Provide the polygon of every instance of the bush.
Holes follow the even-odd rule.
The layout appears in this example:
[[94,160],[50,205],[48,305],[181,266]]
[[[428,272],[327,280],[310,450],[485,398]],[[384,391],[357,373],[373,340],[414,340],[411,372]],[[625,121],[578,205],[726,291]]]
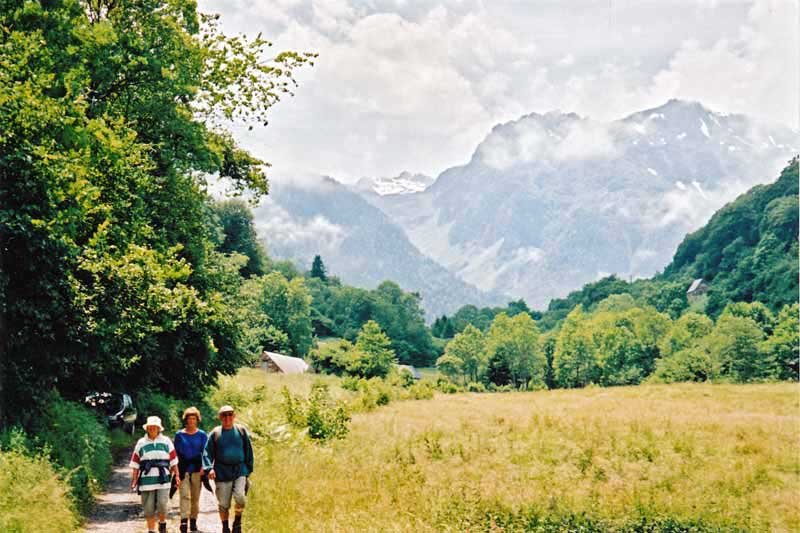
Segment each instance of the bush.
[[176,431],[182,427],[181,415],[185,407],[182,402],[163,394],[156,392],[146,392],[139,395],[137,401],[139,417],[143,421],[149,416],[156,416],[160,417],[164,428],[164,433],[168,433]]
[[444,377],[439,376],[436,381],[435,385],[435,389],[446,394],[452,394],[464,391],[463,389],[455,383]]
[[288,422],[296,427],[308,429],[308,435],[313,439],[323,441],[336,438],[343,438],[349,431],[350,416],[343,403],[334,401],[331,395],[327,384],[320,382],[314,382],[309,397],[305,399],[292,395],[287,388],[283,386],[282,393],[284,400],[283,407]]
[[395,370],[391,372],[387,378],[388,383],[393,386],[405,388],[409,388],[416,383],[416,380],[408,369],[404,368],[395,368]]
[[346,376],[342,378],[341,387],[346,390],[353,392],[358,392],[361,385],[362,379],[355,376]]
[[486,387],[483,383],[479,382],[471,382],[467,384],[467,391],[470,392],[475,392],[482,393],[487,391]]
[[79,404],[64,400],[54,393],[48,400],[45,408],[35,420],[32,428],[35,446],[55,463],[66,471],[66,478],[79,509],[83,513],[87,512],[94,503],[93,495],[101,487],[109,472],[112,461],[108,432],[91,411]]
[[411,398],[417,400],[432,399],[434,395],[434,390],[429,384],[425,383],[417,383],[413,385],[408,389]]
[[28,455],[24,448],[17,447],[6,451],[0,451],[0,531],[11,533],[64,533],[78,530],[78,518],[69,496],[70,489],[53,468],[48,457],[43,454]]

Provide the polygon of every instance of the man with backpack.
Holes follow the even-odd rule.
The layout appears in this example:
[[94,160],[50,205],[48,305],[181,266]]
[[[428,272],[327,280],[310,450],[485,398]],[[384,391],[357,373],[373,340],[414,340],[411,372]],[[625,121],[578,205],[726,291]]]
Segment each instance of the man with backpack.
[[[244,427],[235,423],[235,412],[232,406],[226,405],[219,409],[218,413],[221,424],[213,429],[209,434],[204,453],[204,468],[208,474],[208,478],[215,481],[219,510],[223,533],[241,533],[242,515],[246,502],[246,493],[249,486],[248,476],[253,472],[254,460],[252,445],[248,434]],[[232,531],[229,527],[229,513],[232,499],[235,504]]]

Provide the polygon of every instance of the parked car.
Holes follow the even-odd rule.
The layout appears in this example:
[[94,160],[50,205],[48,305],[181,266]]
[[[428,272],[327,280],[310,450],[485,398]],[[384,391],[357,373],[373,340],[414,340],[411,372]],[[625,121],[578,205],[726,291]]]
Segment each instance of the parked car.
[[86,396],[85,400],[85,404],[102,416],[110,428],[120,427],[125,431],[133,434],[135,430],[135,424],[137,419],[138,413],[130,394],[124,393],[93,392]]

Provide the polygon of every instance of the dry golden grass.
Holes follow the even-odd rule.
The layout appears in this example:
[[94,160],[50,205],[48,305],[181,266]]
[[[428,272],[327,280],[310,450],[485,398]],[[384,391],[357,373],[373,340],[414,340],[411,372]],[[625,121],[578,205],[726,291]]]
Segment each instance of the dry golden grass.
[[[545,516],[586,516],[608,527],[622,527],[640,520],[673,519],[683,523],[697,522],[711,528],[783,531],[800,531],[800,387],[793,384],[745,385],[679,385],[549,391],[531,393],[438,395],[434,400],[397,402],[373,412],[355,415],[349,437],[326,446],[304,441],[258,445],[258,461],[248,513],[248,527],[253,531],[360,531],[515,530],[524,528],[508,518],[532,512]],[[266,417],[273,424],[279,416],[273,399],[253,404],[245,417],[253,424]],[[243,379],[292,384],[296,391],[311,379],[261,376]]]

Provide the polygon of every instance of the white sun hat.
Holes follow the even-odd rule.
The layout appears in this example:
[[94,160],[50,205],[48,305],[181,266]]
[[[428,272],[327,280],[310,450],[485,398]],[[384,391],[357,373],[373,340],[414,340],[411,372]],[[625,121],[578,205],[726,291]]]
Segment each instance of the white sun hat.
[[148,416],[146,423],[142,426],[145,430],[146,432],[147,427],[150,426],[157,426],[162,432],[164,428],[163,428],[160,417],[156,416]]

